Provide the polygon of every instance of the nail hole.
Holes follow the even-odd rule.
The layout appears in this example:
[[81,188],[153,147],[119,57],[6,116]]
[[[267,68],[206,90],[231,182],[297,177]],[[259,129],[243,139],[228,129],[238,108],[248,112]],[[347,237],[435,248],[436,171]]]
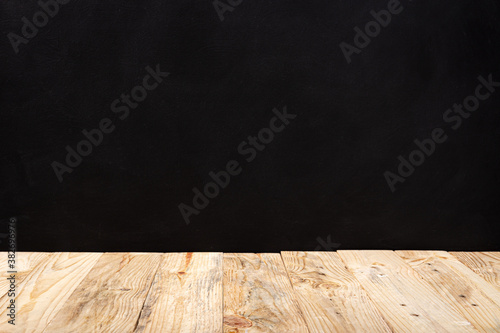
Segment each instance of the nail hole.
[[417,314],[411,314],[412,316],[419,317],[419,315]]
[[470,305],[474,306],[478,306],[479,305],[473,303]]
[[399,304],[402,306],[406,306],[406,304]]
[[466,296],[461,294],[460,296],[459,294],[459,297],[464,298],[466,298]]

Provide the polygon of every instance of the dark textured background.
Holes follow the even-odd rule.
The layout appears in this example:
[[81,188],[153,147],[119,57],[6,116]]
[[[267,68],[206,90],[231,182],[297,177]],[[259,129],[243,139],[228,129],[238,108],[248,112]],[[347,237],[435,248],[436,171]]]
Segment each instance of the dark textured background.
[[[454,132],[447,130],[450,138],[392,194],[382,174],[397,169],[397,155],[407,156],[415,147],[412,140],[428,138],[433,128],[443,126],[442,112],[475,91],[477,76],[491,73],[500,82],[500,4],[491,0],[401,1],[405,9],[348,65],[338,45],[341,41],[352,43],[355,28],[371,20],[370,10],[385,9],[388,1],[303,1],[245,0],[220,22],[211,1],[73,1],[61,7],[59,13],[16,56],[6,36],[10,31],[20,33],[22,15],[30,18],[39,8],[35,1],[5,0],[0,5],[0,113],[0,216],[4,230],[9,216],[17,217],[19,251],[244,251],[315,250],[318,237],[341,243],[341,248],[483,250],[500,250],[499,183],[500,90]],[[190,203],[193,187],[201,187],[209,180],[208,172],[221,170],[230,158],[242,159],[237,152],[238,143],[268,125],[274,106],[298,115],[253,162],[243,165],[243,172],[186,227],[177,207],[180,202]],[[64,161],[66,144],[73,147],[83,138],[81,130],[96,128],[103,117],[114,119],[117,128],[60,184],[50,165],[53,160]],[[109,110],[111,102],[141,82],[147,65],[172,73],[124,122]]]

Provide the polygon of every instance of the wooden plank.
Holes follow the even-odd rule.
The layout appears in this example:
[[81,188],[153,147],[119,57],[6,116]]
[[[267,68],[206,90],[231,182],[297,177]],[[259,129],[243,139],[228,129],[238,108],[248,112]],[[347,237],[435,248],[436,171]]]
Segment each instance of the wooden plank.
[[322,333],[327,332],[391,332],[384,320],[356,279],[346,268],[336,252],[293,252],[283,251],[282,257],[296,295],[299,304],[310,332]]
[[460,260],[464,264],[488,282],[493,285],[500,291],[500,252],[451,252],[451,254]]
[[[16,276],[16,284],[19,285],[29,274],[34,268],[42,262],[48,260],[52,253],[40,252],[16,252],[16,256],[15,269],[17,271]],[[12,274],[7,272],[11,270],[8,266],[8,252],[0,252],[0,295],[5,296],[8,291],[10,282],[6,279]],[[9,299],[0,298],[0,306],[3,310],[6,301]]]
[[[34,333],[37,332],[42,332],[62,307],[65,302],[97,261],[101,254],[97,253],[67,253],[56,253],[43,261],[33,269],[17,287],[17,295],[16,299],[17,311],[16,328],[18,331]],[[0,332],[12,331],[12,325],[2,322],[0,324]],[[6,318],[6,310],[3,306],[0,314],[1,318]]]
[[223,274],[222,261],[222,253],[167,253],[162,256],[162,261],[146,301],[137,326],[136,332],[169,332],[204,333],[209,332],[222,333],[223,307],[223,293],[222,278]]
[[[444,251],[395,251],[399,255],[437,291],[443,300],[456,309],[480,331],[485,332],[500,332],[500,296],[498,290],[461,263],[454,257],[450,254]],[[498,295],[498,304],[493,300]]]
[[289,279],[279,254],[260,254],[224,253],[224,332],[229,333],[243,332],[247,333],[260,332],[308,332],[307,326],[299,308]]
[[343,250],[337,252],[350,271],[354,274],[393,331],[400,332],[478,332],[472,324],[440,298],[434,289],[393,251],[376,251],[372,250],[356,251],[349,251]]
[[[30,273],[46,261],[52,256],[52,253],[38,252],[16,252],[15,264],[14,271],[16,271],[15,276],[15,287],[13,292],[15,295],[9,295],[10,290],[10,281],[6,280],[13,274],[8,272],[13,270],[9,266],[8,259],[8,252],[1,252],[0,269],[0,310],[1,314],[0,325],[0,332],[17,332],[17,326],[21,321],[18,314],[19,301],[17,300],[18,292],[24,280],[28,277]],[[15,326],[8,323],[11,318],[6,316],[7,306],[9,305],[12,298],[9,296],[14,296],[16,309]]]
[[160,262],[161,254],[115,253],[104,253],[95,265],[71,295],[47,327],[46,332],[132,332],[135,328],[142,308],[153,279]]

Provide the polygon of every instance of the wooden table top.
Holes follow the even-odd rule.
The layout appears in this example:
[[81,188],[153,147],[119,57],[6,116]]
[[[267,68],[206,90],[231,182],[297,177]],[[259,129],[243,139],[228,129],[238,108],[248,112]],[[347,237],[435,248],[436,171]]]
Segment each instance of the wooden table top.
[[[385,250],[346,250],[334,252],[229,253],[88,253],[62,252],[56,253],[18,252],[13,270],[8,263],[7,252],[1,252],[0,278],[0,332],[118,332],[195,332],[199,333],[311,332],[500,332],[500,252],[395,251]],[[15,303],[15,325],[9,324],[9,304]]]

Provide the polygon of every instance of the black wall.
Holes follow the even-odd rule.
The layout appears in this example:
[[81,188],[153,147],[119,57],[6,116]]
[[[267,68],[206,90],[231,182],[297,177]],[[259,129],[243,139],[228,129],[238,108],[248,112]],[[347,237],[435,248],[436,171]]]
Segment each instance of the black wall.
[[[386,9],[389,1],[307,1],[245,0],[225,13],[222,22],[211,0],[197,1],[69,1],[34,37],[20,44],[17,55],[8,37],[11,32],[22,36],[23,16],[30,20],[41,7],[34,1],[5,0],[0,3],[0,127],[0,215],[5,231],[9,217],[17,217],[18,249],[28,251],[262,251],[332,249],[407,249],[500,250],[499,188],[500,86],[456,129],[442,118],[445,111],[475,92],[480,75],[500,82],[500,3],[490,0],[401,1],[402,12],[392,15],[391,22],[347,63],[339,43],[353,44],[355,26],[362,28],[373,18],[369,11]],[[193,205],[193,187],[201,188],[211,180],[209,173],[224,170],[229,160],[239,161],[242,171],[186,225],[177,205]],[[408,159],[418,140],[430,138],[435,128],[442,128],[447,138],[403,183],[398,182],[392,192],[384,176],[386,170],[397,174],[399,154]],[[59,181],[51,163],[65,163],[67,145],[74,148],[85,138],[81,131],[98,128],[103,118],[109,118],[115,126],[81,163]],[[147,66],[158,67],[169,74],[124,120],[110,108],[113,101],[143,82]],[[238,150],[240,143],[269,125],[273,108],[297,115],[250,163]]]

